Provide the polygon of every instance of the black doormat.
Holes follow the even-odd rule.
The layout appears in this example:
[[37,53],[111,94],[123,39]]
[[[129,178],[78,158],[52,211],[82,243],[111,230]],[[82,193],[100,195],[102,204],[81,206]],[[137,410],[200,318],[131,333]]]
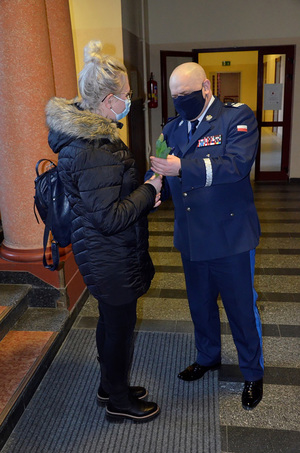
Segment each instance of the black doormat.
[[217,453],[221,452],[220,437],[218,392],[218,371],[208,372],[203,379],[189,383],[177,379],[177,373],[194,361],[194,335],[186,333],[137,332],[131,378],[131,385],[144,385],[149,391],[148,400],[156,401],[161,409],[160,415],[152,421],[142,424],[137,424],[127,420],[120,424],[111,423],[105,419],[105,408],[98,407],[96,403],[96,395],[99,382],[99,366],[96,359],[95,332],[87,329],[73,329],[69,334],[27,408],[3,449],[3,453],[135,453],[151,452],[156,453]]

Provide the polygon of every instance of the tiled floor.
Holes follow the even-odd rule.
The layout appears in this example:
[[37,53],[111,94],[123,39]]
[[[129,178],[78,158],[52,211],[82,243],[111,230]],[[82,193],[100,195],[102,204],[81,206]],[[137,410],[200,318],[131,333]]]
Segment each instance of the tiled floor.
[[[246,411],[242,409],[240,399],[243,386],[243,379],[237,364],[237,356],[221,301],[220,308],[222,327],[222,366],[219,376],[221,437],[222,435],[222,452],[239,453],[291,453],[300,451],[300,412],[299,407],[300,387],[300,340],[300,185],[292,184],[276,184],[272,185],[254,185],[255,198],[262,229],[262,235],[256,258],[255,286],[259,296],[258,303],[263,325],[265,368],[263,400],[254,411]],[[139,300],[137,328],[144,330],[182,332],[194,332],[187,303],[183,272],[179,253],[174,249],[172,240],[173,230],[173,210],[170,204],[165,203],[160,209],[150,215],[150,251],[157,270],[151,288],[146,295]],[[97,309],[94,298],[89,298],[76,323],[77,327],[96,325]],[[189,364],[183,363],[182,368]]]
[[[222,333],[222,367],[219,373],[219,388],[222,453],[295,453],[300,451],[300,411],[299,407],[300,387],[300,326],[300,185],[295,184],[254,185],[255,198],[262,229],[262,235],[256,256],[256,267],[255,286],[259,296],[258,303],[263,325],[265,367],[264,388],[264,398],[257,408],[250,412],[243,410],[240,402],[243,380],[237,364],[237,356],[221,300],[219,301]],[[150,250],[156,269],[156,273],[150,289],[146,295],[139,300],[137,329],[150,331],[193,332],[193,328],[187,302],[183,271],[179,253],[173,248],[173,223],[174,213],[171,203],[164,203],[158,210],[149,216]],[[38,347],[43,347],[52,331],[56,330],[47,317],[47,309],[35,309],[24,318],[24,325],[18,325],[14,334],[23,337],[16,344],[21,345],[28,340],[30,348],[35,347],[26,330],[40,331],[36,340]],[[91,328],[96,326],[98,314],[96,301],[91,296],[84,306],[73,327]],[[15,373],[14,369],[6,379],[8,382]],[[5,394],[0,381],[1,394]],[[182,369],[189,364],[182,362]],[[47,328],[40,325],[42,319]],[[65,314],[58,312],[59,319]]]

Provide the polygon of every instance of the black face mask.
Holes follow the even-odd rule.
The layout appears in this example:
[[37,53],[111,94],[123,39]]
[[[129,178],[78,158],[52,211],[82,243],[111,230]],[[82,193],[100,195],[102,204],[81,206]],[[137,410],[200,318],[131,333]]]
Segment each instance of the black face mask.
[[204,99],[202,94],[202,90],[198,90],[200,91],[195,91],[187,95],[183,96],[179,96],[175,99],[173,99],[174,106],[179,115],[185,120],[189,121],[197,118],[203,109],[205,103],[205,99]]

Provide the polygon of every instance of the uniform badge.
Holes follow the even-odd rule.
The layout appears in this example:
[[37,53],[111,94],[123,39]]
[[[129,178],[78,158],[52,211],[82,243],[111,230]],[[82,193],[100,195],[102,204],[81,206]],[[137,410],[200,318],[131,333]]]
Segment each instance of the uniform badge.
[[210,121],[212,119],[212,115],[207,115],[206,117],[206,121]]
[[202,147],[208,146],[219,145],[222,143],[222,136],[220,133],[220,135],[204,137],[204,138],[198,140],[197,148]]
[[242,132],[247,132],[248,128],[247,130],[247,125],[237,125],[237,131]]

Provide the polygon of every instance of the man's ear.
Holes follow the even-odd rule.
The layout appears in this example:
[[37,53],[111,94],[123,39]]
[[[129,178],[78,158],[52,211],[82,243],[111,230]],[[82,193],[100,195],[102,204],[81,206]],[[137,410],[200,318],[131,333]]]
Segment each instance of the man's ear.
[[206,93],[211,90],[211,84],[209,79],[205,79],[203,82],[203,85],[202,83],[205,93]]

